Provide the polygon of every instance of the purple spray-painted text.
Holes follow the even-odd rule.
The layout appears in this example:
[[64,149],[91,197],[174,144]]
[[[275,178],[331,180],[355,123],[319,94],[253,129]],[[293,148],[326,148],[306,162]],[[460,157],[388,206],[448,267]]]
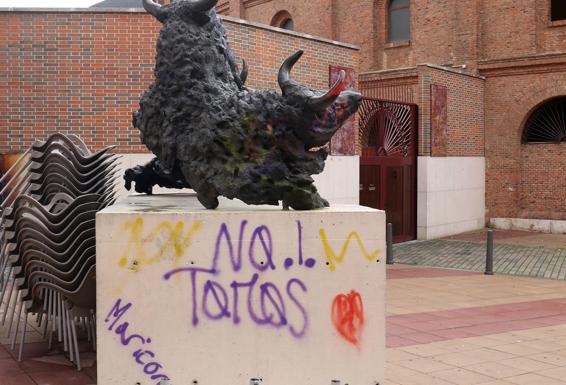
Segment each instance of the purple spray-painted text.
[[[130,325],[128,322],[121,322],[122,319],[132,307],[132,302],[122,306],[122,300],[118,299],[106,317],[104,322],[108,325],[107,330],[118,335],[121,345],[125,347],[131,347],[135,345],[140,346],[146,346],[152,343],[151,338],[128,332]],[[149,350],[140,348],[132,353],[136,363],[143,368],[143,372],[153,380],[157,380],[156,385],[159,385],[162,379],[168,379],[169,377],[163,373],[159,373],[163,367],[160,363],[154,360],[156,354]],[[147,355],[147,359],[143,358]]]
[[[177,269],[165,274],[164,279],[169,281],[175,274],[186,273],[190,276],[190,288],[192,308],[192,325],[197,327],[202,317],[212,320],[231,319],[235,326],[242,322],[240,307],[240,297],[245,298],[244,311],[255,324],[277,328],[286,327],[294,338],[304,337],[308,327],[308,314],[299,299],[300,292],[307,293],[307,286],[298,278],[289,279],[281,289],[273,282],[259,283],[261,274],[277,269],[273,251],[273,242],[270,229],[263,225],[256,228],[251,235],[247,252],[250,265],[256,272],[247,280],[233,280],[228,284],[223,285],[218,281],[221,271],[219,266],[221,253],[227,250],[232,272],[239,272],[242,268],[243,239],[248,221],[241,221],[236,254],[230,231],[225,223],[221,225],[216,241],[211,269],[195,267]],[[298,221],[299,253],[299,265],[303,265],[302,246],[302,226]],[[309,259],[304,264],[308,269],[315,266],[314,260]],[[290,314],[297,315],[301,319],[295,322],[290,320]],[[286,261],[285,268],[289,269],[293,264]],[[222,247],[226,244],[226,250]]]

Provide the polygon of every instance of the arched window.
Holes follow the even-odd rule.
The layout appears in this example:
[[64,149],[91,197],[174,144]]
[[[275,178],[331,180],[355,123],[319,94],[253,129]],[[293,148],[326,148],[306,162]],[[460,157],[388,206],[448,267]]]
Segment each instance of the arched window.
[[527,120],[525,126],[522,139],[523,143],[557,143],[566,142],[566,96],[549,100],[538,106]]
[[389,42],[405,41],[410,40],[410,0],[391,0],[389,7],[389,17],[388,21],[389,31]]
[[273,26],[288,30],[294,30],[294,22],[289,12],[285,11],[279,11],[273,18],[271,24]]

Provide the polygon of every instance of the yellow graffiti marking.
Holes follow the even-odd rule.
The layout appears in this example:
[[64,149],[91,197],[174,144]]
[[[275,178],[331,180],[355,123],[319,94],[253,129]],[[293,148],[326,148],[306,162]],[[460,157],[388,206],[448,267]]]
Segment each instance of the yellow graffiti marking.
[[382,251],[378,249],[370,253],[368,252],[364,245],[358,232],[352,231],[348,236],[345,242],[342,247],[340,254],[336,256],[336,254],[329,242],[326,234],[325,230],[321,228],[320,230],[320,234],[323,246],[324,252],[325,253],[330,271],[335,271],[336,267],[336,263],[341,263],[343,262],[350,243],[352,239],[356,239],[359,247],[363,255],[368,261],[372,261],[379,257]]
[[[124,267],[128,266],[128,270],[137,271],[142,267],[155,264],[168,257],[172,257],[173,261],[177,263],[181,257],[185,255],[186,251],[191,244],[195,235],[202,226],[202,221],[197,221],[193,223],[187,231],[185,231],[185,222],[179,221],[174,224],[168,221],[162,221],[144,236],[144,222],[142,218],[137,218],[134,220],[126,223],[124,227],[126,231],[129,235],[126,248],[122,257],[118,263],[120,267]],[[147,246],[152,243],[159,243],[159,248],[154,254],[148,255],[147,250]]]

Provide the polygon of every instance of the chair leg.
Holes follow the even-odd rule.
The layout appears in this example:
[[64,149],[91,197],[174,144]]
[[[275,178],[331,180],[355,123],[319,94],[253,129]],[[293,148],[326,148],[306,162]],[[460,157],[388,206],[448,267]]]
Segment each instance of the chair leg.
[[48,298],[47,291],[44,291],[44,295],[43,299],[44,303],[43,307],[45,316],[45,321],[43,327],[44,328],[43,333],[43,337],[44,339],[47,338],[47,332],[49,321],[48,302]]
[[84,331],[86,331],[87,335],[87,340],[88,342],[92,342],[91,329],[90,327],[88,318],[81,318],[81,325]]
[[70,320],[71,324],[71,328],[73,340],[75,350],[76,362],[78,371],[81,371],[81,366],[80,355],[78,347],[78,341],[77,337],[76,328],[75,318],[72,313],[72,310]]
[[89,319],[89,327],[91,327],[92,332],[92,337],[93,351],[96,352],[97,348],[97,344],[96,325],[96,315],[93,313]]
[[62,308],[63,306],[61,296],[58,292],[57,294],[57,303],[58,315],[57,319],[58,335],[58,341],[62,343],[62,330],[61,332],[62,326]]
[[[7,285],[9,284],[10,278],[12,271],[12,267],[10,267],[9,274],[5,280],[4,284],[2,285],[2,289],[0,293],[0,305],[2,304],[4,300],[4,296],[6,293]],[[13,290],[13,285],[12,285],[9,290],[10,293],[8,298],[5,302],[5,311],[2,318],[2,326],[5,324],[6,316],[9,310],[11,296],[12,288]]]
[[76,362],[75,356],[74,353],[74,347],[72,343],[72,334],[70,322],[69,317],[69,313],[66,305],[65,303],[64,310],[65,312],[66,330],[68,345],[68,349],[70,357],[70,361],[72,362]]
[[[13,266],[10,266],[8,270],[8,273],[3,280],[0,291],[0,293],[2,296],[0,298],[2,298],[5,293],[6,289],[9,284],[13,269]],[[1,270],[4,271],[4,270],[5,269]]]
[[[20,300],[18,304],[15,333],[13,334],[11,346],[11,350],[14,351],[20,324],[21,322],[21,316],[23,305],[22,301]],[[19,297],[20,292],[19,292],[17,297]]]
[[64,350],[65,352],[69,351],[68,335],[67,331],[68,327],[68,324],[66,314],[66,308],[65,304],[62,304],[61,314],[62,320],[62,330],[63,338]]
[[28,313],[29,312],[25,311],[24,323],[22,337],[21,335],[19,350],[18,358],[18,362],[21,362],[22,360],[24,344],[25,344],[25,339],[27,328],[28,317]]
[[48,334],[48,349],[50,352],[53,348],[53,334],[54,334],[51,329],[49,329]]
[[[6,310],[4,314],[3,315],[2,322],[2,326],[6,325],[5,324],[7,314],[11,307],[12,297],[14,287],[14,283],[12,283],[8,292],[8,298],[6,302]],[[12,312],[12,316],[13,318],[13,314]]]
[[53,323],[52,324],[52,331],[55,332],[57,331],[57,314],[58,314],[57,310],[57,306],[56,295],[58,293],[52,292],[51,298],[52,306],[52,319]]

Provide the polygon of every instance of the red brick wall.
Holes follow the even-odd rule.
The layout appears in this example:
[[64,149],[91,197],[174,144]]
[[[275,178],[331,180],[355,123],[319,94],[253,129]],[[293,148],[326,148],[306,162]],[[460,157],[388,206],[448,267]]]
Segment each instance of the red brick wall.
[[416,67],[412,69],[387,72],[369,72],[360,74],[360,88],[364,96],[375,98],[402,102],[407,103],[416,103],[416,99],[419,92],[418,81],[418,75]]
[[374,67],[375,43],[378,36],[378,31],[375,19],[374,0],[358,0],[354,1],[332,0],[332,35],[328,36],[335,40],[352,43],[361,47],[360,56],[360,69],[365,70]]
[[[0,153],[15,152],[27,147],[36,139],[44,138],[50,133],[56,131],[79,134],[90,147],[97,148],[117,143],[119,152],[142,152],[147,150],[139,144],[139,133],[131,127],[131,113],[137,109],[140,96],[152,81],[155,52],[155,41],[160,25],[150,16],[144,13],[86,12],[0,12],[0,30],[3,38],[0,42]],[[299,49],[307,51],[293,73],[295,79],[308,86],[321,89],[328,88],[329,65],[336,65],[358,69],[358,50],[269,30],[227,20],[225,24],[228,31],[229,40],[237,56],[245,58],[250,66],[249,86],[260,89],[277,89],[277,72],[282,61],[290,54]]]
[[411,41],[404,44],[389,44],[387,35],[388,25],[387,11],[389,0],[359,0],[355,1],[333,0],[316,0],[305,2],[290,0],[225,0],[220,7],[226,14],[268,24],[279,11],[285,10],[290,12],[296,22],[294,27],[298,31],[359,45],[361,49],[361,71],[402,68],[424,63],[459,66],[465,64],[472,70],[476,70],[478,60],[483,60],[566,51],[566,22],[550,22],[549,17],[549,0],[500,0],[494,1],[472,0],[411,0]]
[[521,153],[521,175],[519,211],[518,216],[537,218],[566,219],[566,179],[564,175],[566,168],[566,143],[560,144],[541,144],[523,145]]
[[426,156],[431,154],[431,86],[435,84],[447,87],[447,99],[448,103],[447,120],[446,156],[484,156],[484,80],[480,77],[459,73],[454,70],[449,70],[422,65],[413,70],[408,70],[389,72],[366,73],[361,75],[360,80],[362,92],[365,96],[417,104],[419,108],[419,124],[418,147],[420,156]]
[[[432,84],[439,85],[447,87],[447,99],[448,103],[447,120],[448,126],[446,152],[446,156],[484,156],[484,80],[478,77],[420,65],[421,83],[421,120],[420,129],[430,133],[431,126],[430,106],[432,102],[430,95]],[[430,144],[423,143],[423,154],[430,154]]]
[[281,11],[287,11],[291,16],[294,22],[295,30],[301,32],[328,38],[332,38],[332,0],[315,0],[306,2],[293,0],[275,0],[271,1],[243,1],[240,15],[236,15],[232,12],[230,15],[247,19],[266,24],[271,25],[273,18]]
[[471,63],[472,55],[475,60],[475,49],[478,34],[477,17],[480,0],[467,0],[465,5],[456,0],[411,0],[412,27],[412,38],[409,44],[388,44],[387,28],[389,0],[358,0],[354,1],[334,0],[315,0],[307,2],[292,0],[270,0],[266,1],[248,0],[227,0],[220,3],[220,10],[226,14],[263,23],[270,24],[276,14],[281,11],[289,11],[295,22],[295,30],[361,46],[360,70],[386,69],[413,66],[419,63],[456,64]]
[[535,17],[536,13],[535,4],[536,0],[500,0],[491,2],[483,8],[483,16],[481,21],[482,33],[481,44],[482,48],[481,52],[482,58],[494,58],[518,56],[532,54],[536,52],[536,40]]
[[[486,107],[485,117],[487,174],[486,179],[486,198],[489,217],[518,217],[523,210],[539,210],[543,204],[547,212],[562,211],[566,200],[566,190],[562,186],[565,180],[563,171],[564,157],[559,155],[565,145],[556,146],[522,145],[521,140],[524,123],[534,108],[549,98],[566,95],[566,65],[554,67],[555,72],[543,71],[537,67],[514,67],[483,69],[487,76],[485,101]],[[552,200],[545,198],[555,196]],[[554,153],[554,158],[549,157]]]

